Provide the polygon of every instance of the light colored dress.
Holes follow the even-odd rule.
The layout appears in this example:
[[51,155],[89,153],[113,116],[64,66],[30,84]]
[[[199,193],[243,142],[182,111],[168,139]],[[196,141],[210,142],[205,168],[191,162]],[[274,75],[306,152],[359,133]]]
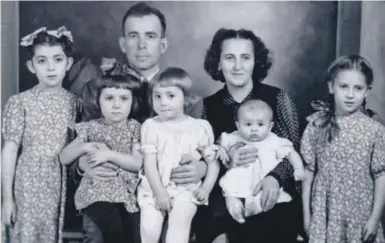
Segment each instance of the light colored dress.
[[54,243],[61,242],[61,229],[63,224],[66,181],[66,169],[58,160],[58,154],[68,142],[68,128],[75,126],[76,100],[75,96],[62,88],[55,90],[41,90],[36,86],[31,89],[11,97],[5,106],[2,131],[5,141],[12,141],[21,147],[21,153],[17,161],[14,182],[14,197],[17,209],[15,226],[10,228],[10,242],[31,243],[43,242],[48,243]]
[[[183,156],[189,154],[193,155],[196,159],[200,159],[200,154],[196,151],[200,148],[208,148],[213,145],[214,139],[212,128],[206,120],[198,119],[188,116],[179,123],[162,122],[156,117],[147,119],[143,124],[141,133],[142,139],[142,149],[144,153],[156,153],[158,169],[162,183],[173,200],[179,202],[184,201],[193,202],[197,204],[202,204],[194,197],[194,191],[200,186],[201,182],[184,185],[177,185],[173,182],[170,179],[172,169],[177,168]],[[141,175],[141,181],[138,188],[138,203],[141,208],[148,205],[155,206],[155,199],[149,183],[145,175]],[[207,204],[207,202],[202,203]]]
[[[252,197],[252,193],[255,186],[263,180],[283,159],[287,155],[294,150],[293,144],[287,139],[278,137],[277,135],[271,132],[269,134],[263,141],[257,142],[250,142],[241,137],[238,130],[229,134],[227,133],[221,133],[220,144],[222,146],[228,151],[232,145],[240,142],[258,149],[258,157],[255,162],[248,165],[232,168],[226,171],[225,175],[220,179],[219,184],[221,186],[223,194],[226,197],[246,198],[246,205],[248,213],[253,215],[262,212],[262,208],[260,202],[261,192],[254,197]],[[291,201],[291,196],[281,188],[280,195],[278,199],[278,203]]]
[[[87,177],[83,177],[75,194],[75,203],[76,209],[81,210],[96,202],[124,203],[125,207],[129,213],[133,213],[138,211],[137,203],[135,193],[139,182],[138,173],[131,172],[121,169],[118,174],[118,176],[106,181],[94,179]],[[104,118],[79,123],[75,126],[77,134],[76,140],[83,142],[96,142],[104,144],[114,151],[127,154],[132,154],[132,148],[134,144],[140,143],[140,133],[141,127],[140,123],[133,119],[126,119],[121,122],[112,124],[107,123]]]
[[[314,171],[315,175],[311,195],[311,204],[312,216],[310,228],[310,243],[361,243],[362,232],[372,210],[374,191],[374,179],[385,174],[385,128],[377,122],[360,112],[345,117],[337,117],[337,121],[340,131],[331,143],[322,146],[317,143],[317,136],[321,131],[317,126],[322,118],[322,112],[318,112],[309,117],[309,123],[304,132],[301,144],[301,152],[309,170]],[[375,243],[385,243],[381,224],[379,224]]]

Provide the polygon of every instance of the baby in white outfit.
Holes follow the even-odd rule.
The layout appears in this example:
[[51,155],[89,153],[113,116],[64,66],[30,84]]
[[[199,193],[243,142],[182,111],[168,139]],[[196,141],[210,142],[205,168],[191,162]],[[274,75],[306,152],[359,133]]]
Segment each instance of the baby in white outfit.
[[[260,100],[250,100],[241,105],[237,113],[236,127],[239,129],[229,134],[223,132],[219,140],[220,147],[216,154],[226,165],[229,159],[227,155],[230,147],[237,143],[241,143],[245,146],[252,146],[258,150],[258,157],[254,163],[230,168],[218,183],[221,187],[226,201],[226,205],[230,213],[236,221],[243,223],[246,217],[257,214],[263,211],[261,205],[261,191],[255,196],[252,195],[254,189],[258,183],[281,162],[283,158],[287,158],[294,167],[294,175],[296,180],[302,180],[304,173],[303,163],[300,156],[295,150],[292,143],[288,139],[282,138],[271,132],[273,125],[273,112],[270,106],[266,103]],[[277,203],[292,201],[292,197],[289,194],[281,189]],[[242,205],[244,200],[244,210],[237,205]],[[244,215],[244,217],[239,217],[239,215]]]

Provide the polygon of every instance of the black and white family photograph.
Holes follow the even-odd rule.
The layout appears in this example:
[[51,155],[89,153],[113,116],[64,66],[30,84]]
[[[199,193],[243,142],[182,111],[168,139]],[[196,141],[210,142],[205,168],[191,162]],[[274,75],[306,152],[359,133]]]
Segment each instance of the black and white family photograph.
[[1,1],[1,242],[6,243],[385,243],[385,1]]

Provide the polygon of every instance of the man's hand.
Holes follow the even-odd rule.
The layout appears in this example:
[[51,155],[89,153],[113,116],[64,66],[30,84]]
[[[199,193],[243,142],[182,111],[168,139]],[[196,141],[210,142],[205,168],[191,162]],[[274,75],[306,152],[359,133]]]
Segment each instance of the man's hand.
[[235,167],[249,164],[255,162],[255,161],[258,157],[258,151],[255,147],[246,145],[243,143],[238,143],[234,145],[229,149],[229,156],[231,160],[229,167]]
[[171,180],[175,182],[177,184],[183,184],[196,183],[202,180],[202,179],[206,174],[207,169],[207,165],[204,161],[200,161],[195,159],[190,156],[189,156],[182,158],[182,160],[179,167],[172,170],[171,176]]

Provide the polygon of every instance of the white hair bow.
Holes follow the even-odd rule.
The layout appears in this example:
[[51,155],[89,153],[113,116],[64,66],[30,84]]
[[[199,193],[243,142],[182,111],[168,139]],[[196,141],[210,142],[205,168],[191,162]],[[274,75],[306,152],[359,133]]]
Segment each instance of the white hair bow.
[[61,38],[62,36],[66,36],[73,44],[73,37],[71,32],[67,30],[65,26],[62,26],[56,30],[47,30],[47,28],[46,27],[42,27],[36,30],[32,33],[25,36],[21,39],[21,41],[20,45],[26,47],[32,45],[34,40],[37,36],[40,33],[45,32],[49,35],[53,36],[57,38]]

